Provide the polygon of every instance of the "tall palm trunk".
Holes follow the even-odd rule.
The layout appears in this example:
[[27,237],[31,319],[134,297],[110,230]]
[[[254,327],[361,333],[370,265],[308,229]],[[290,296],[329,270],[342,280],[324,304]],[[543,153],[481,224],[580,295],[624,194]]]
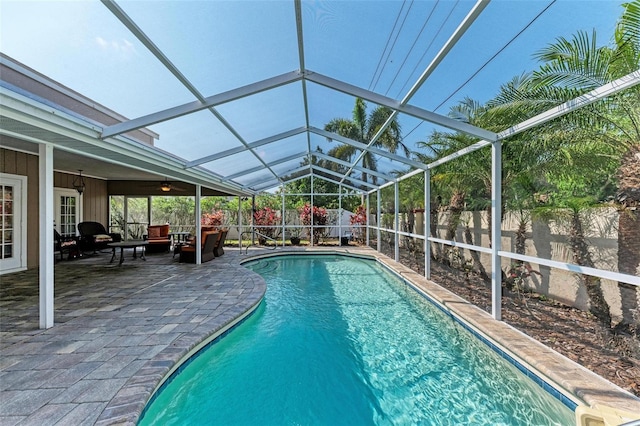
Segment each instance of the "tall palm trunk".
[[[618,227],[618,271],[630,275],[637,275],[640,268],[640,144],[631,145],[630,149],[625,155],[622,160],[619,171],[619,190],[617,197],[620,207]],[[623,318],[619,328],[624,328],[636,335],[640,335],[640,317],[638,300],[640,293],[638,286],[620,282],[619,287],[621,299],[621,306]]]
[[[524,262],[520,260],[514,260],[504,279],[504,286],[511,291],[513,290],[517,280],[524,280],[530,273],[531,269],[526,267]],[[521,210],[517,229],[515,233],[515,253],[525,255],[526,243],[527,236],[526,236],[528,221],[525,217]]]
[[[607,328],[611,328],[611,316],[609,308],[602,291],[600,278],[583,274],[579,276],[586,289],[590,304],[589,311]],[[571,225],[569,233],[569,242],[573,255],[574,264],[594,268],[594,263],[588,250],[588,246],[585,239],[583,229],[578,210],[572,210]]]
[[[429,223],[430,231],[430,235],[435,238],[438,238],[437,232],[437,228],[439,221],[439,216],[441,201],[441,197],[439,196],[431,203],[430,216],[430,225]],[[439,244],[436,244],[436,252],[434,255],[432,248],[431,243],[429,243],[430,254],[432,258],[438,260],[442,260],[442,252]]]
[[[455,239],[457,228],[460,223],[460,219],[465,206],[464,203],[465,196],[464,192],[456,191],[451,197],[449,205],[446,209],[450,212],[447,221],[445,239],[454,241]],[[445,251],[445,261],[450,264],[452,251],[457,249],[449,246]]]
[[[478,272],[483,281],[487,282],[491,281],[484,266],[481,262],[479,252],[474,250],[470,250],[470,254],[472,258],[474,270]],[[472,245],[474,244],[473,237],[470,228],[466,224],[464,232],[465,243]]]

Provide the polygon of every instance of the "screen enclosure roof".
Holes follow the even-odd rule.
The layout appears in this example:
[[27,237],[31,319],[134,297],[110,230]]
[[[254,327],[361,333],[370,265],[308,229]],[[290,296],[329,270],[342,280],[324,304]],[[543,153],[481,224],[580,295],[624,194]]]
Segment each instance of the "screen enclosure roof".
[[[311,175],[343,184],[345,188],[365,192],[392,181],[401,173],[430,167],[398,149],[394,154],[378,146],[381,132],[369,132],[366,138],[350,138],[325,130],[327,124],[337,118],[351,120],[357,98],[364,99],[367,115],[382,105],[393,113],[382,127],[398,122],[403,143],[411,152],[435,130],[464,132],[483,146],[514,132],[512,128],[498,134],[449,117],[449,109],[467,97],[483,103],[497,94],[501,84],[538,66],[533,54],[557,39],[583,30],[610,38],[622,9],[619,1],[441,1],[71,1],[22,2],[2,0],[2,52],[58,82],[127,117],[123,122],[98,128],[98,140],[112,143],[131,130],[147,129],[159,136],[154,144],[175,166],[169,178],[190,180],[195,175],[178,171],[197,170],[199,178],[190,183],[206,183],[207,179],[234,194],[252,194],[275,189],[290,180]],[[351,155],[337,159],[330,154],[341,147]],[[540,117],[528,125],[537,125],[545,121]],[[362,161],[367,153],[374,165]]]

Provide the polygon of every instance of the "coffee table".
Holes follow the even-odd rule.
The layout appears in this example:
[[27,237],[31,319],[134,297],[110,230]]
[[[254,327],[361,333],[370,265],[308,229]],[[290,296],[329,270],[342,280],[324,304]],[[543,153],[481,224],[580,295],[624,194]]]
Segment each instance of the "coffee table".
[[124,248],[133,248],[133,259],[137,258],[137,254],[136,251],[137,247],[141,247],[141,253],[140,258],[146,262],[145,253],[145,248],[148,244],[148,241],[142,240],[130,240],[128,241],[124,241],[112,243],[108,243],[107,246],[112,249],[112,257],[109,263],[112,263],[116,256],[116,249],[120,247],[120,255],[119,266],[123,263],[124,259],[124,255],[123,254]]

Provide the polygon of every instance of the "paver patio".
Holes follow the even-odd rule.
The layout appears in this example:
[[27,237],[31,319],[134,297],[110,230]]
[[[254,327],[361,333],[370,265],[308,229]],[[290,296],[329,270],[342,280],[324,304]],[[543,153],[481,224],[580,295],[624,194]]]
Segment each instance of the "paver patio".
[[117,262],[109,263],[111,252],[85,259],[58,262],[55,267],[55,327],[45,330],[38,329],[38,278],[36,269],[3,277],[0,296],[0,424],[104,424],[135,422],[147,399],[159,381],[175,363],[206,337],[221,329],[261,300],[266,288],[263,278],[239,266],[239,250],[228,249],[224,256],[201,265],[181,264],[169,254],[147,256],[147,262],[128,258],[120,268]]

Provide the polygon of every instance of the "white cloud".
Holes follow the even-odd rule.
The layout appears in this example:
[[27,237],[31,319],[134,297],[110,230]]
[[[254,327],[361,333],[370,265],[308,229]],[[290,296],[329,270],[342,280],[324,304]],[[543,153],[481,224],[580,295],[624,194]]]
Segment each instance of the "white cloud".
[[129,41],[124,39],[120,41],[114,40],[109,41],[99,36],[95,40],[98,47],[102,50],[108,53],[114,53],[124,59],[126,59],[136,54],[135,46]]

